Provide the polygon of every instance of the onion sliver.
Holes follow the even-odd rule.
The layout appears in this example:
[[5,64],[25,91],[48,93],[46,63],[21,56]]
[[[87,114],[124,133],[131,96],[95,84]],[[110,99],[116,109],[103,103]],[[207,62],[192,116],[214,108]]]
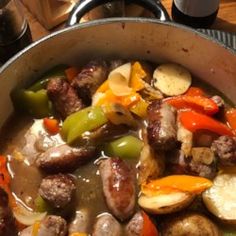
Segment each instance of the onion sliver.
[[13,214],[17,221],[22,224],[28,226],[33,225],[36,221],[40,221],[45,218],[45,217],[47,214],[47,212],[42,212],[44,213],[38,212],[34,212],[30,211],[22,206],[21,205],[17,205],[17,206],[13,208]]
[[130,95],[132,91],[132,88],[129,87],[128,82],[124,76],[120,73],[114,73],[110,75],[108,79],[109,86],[112,91],[114,95],[119,96],[123,96]]
[[131,63],[128,63],[124,64],[118,67],[111,71],[108,77],[109,77],[113,74],[118,73],[120,74],[126,79],[127,83],[128,84],[130,80],[132,65],[131,67]]

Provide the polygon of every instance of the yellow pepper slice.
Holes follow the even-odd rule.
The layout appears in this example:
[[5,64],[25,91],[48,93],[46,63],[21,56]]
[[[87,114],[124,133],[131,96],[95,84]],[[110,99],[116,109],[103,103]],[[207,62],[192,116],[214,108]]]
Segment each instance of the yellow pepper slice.
[[135,62],[132,66],[131,74],[130,87],[133,88],[134,91],[138,91],[142,90],[145,86],[145,84],[143,80],[147,75],[143,68],[142,69],[142,65],[138,62]]
[[40,221],[35,221],[34,225],[33,223],[32,236],[38,236],[38,234],[40,226]]
[[140,100],[135,104],[131,107],[130,106],[130,111],[138,116],[142,118],[145,118],[147,114],[147,108],[149,104],[143,99]]

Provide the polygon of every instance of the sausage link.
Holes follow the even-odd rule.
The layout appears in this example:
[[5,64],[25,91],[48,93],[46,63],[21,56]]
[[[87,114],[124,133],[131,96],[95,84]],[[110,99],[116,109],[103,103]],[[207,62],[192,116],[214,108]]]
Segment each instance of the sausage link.
[[98,61],[90,61],[87,65],[82,68],[81,72],[76,76],[72,82],[73,89],[74,88],[75,88],[78,94],[86,105],[90,105],[92,96],[100,85],[107,79],[108,71],[108,67],[105,61],[101,61],[97,60]]
[[86,147],[74,148],[69,146],[65,144],[64,144],[62,145],[61,145],[49,148],[48,150],[40,155],[39,156],[36,161],[36,165],[43,170],[48,173],[52,173],[67,172],[72,171],[76,169],[81,165],[90,160],[95,154],[95,148],[93,147]]
[[147,125],[148,139],[149,143],[154,149],[159,150],[165,150],[163,151],[171,150],[176,145],[177,141],[177,135],[176,114],[176,110],[172,107],[166,103],[162,103],[158,100],[154,100],[148,107],[148,113],[147,111],[148,119],[148,127]]
[[94,227],[94,229],[92,235],[93,236],[120,236],[122,235],[122,231],[121,226],[117,220],[111,215],[107,214],[100,216],[97,221]]
[[119,219],[123,221],[129,218],[133,213],[135,205],[135,182],[134,173],[130,167],[120,158],[109,158],[102,161],[99,166],[100,174],[102,179],[103,187],[103,191],[106,201],[108,207],[113,214]]
[[143,226],[143,217],[141,213],[142,212],[137,212],[132,218],[127,225],[125,229],[126,231],[126,235],[129,236],[140,236],[142,232]]
[[56,77],[51,79],[50,79],[47,85],[47,93],[50,100],[51,100],[54,107],[57,113],[64,119],[71,114],[83,108],[84,106],[81,99],[77,96],[76,90],[66,81],[64,77]]

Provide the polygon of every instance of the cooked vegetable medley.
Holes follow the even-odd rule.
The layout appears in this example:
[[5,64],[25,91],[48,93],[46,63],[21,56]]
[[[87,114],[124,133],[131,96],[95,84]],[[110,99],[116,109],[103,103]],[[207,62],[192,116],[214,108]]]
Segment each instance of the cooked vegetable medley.
[[16,112],[3,129],[0,162],[0,236],[26,236],[159,236],[192,235],[197,236],[236,235],[236,152],[236,108],[229,105],[217,91],[197,79],[185,68],[180,65],[171,63],[156,65],[148,62],[115,60],[108,61],[94,60],[80,67],[63,65],[53,68],[28,88],[17,88],[12,93],[12,99]]

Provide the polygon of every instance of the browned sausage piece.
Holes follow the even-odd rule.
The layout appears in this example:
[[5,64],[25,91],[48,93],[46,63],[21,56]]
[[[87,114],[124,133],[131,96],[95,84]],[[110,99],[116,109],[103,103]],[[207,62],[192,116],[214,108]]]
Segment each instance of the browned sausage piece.
[[236,163],[236,138],[234,137],[225,136],[221,136],[213,142],[211,148],[212,150],[219,159],[219,161],[222,165],[227,166],[234,166]]
[[143,217],[141,213],[142,212],[137,212],[129,222],[127,225],[125,231],[126,229],[126,235],[129,236],[140,236],[142,232],[143,226]]
[[[37,236],[66,236],[68,232],[67,225],[66,221],[62,218],[63,217],[52,215],[48,215],[50,216],[46,216],[40,223],[40,226],[38,230]],[[31,226],[27,228],[20,232],[20,236],[32,236],[33,227]]]
[[170,174],[182,174],[199,176],[207,178],[212,179],[216,176],[217,172],[216,158],[215,157],[212,151],[208,148],[202,147],[198,147],[200,148],[192,148],[191,156],[186,157],[182,151],[178,150],[176,150],[168,154],[168,157],[167,168],[166,168]]
[[177,140],[177,135],[176,114],[176,110],[172,107],[166,103],[162,103],[158,100],[154,100],[148,107],[148,113],[147,111],[148,119],[148,125],[147,129],[148,135],[148,139],[149,143],[154,149],[159,150],[170,150],[174,147],[175,147]]
[[50,79],[47,85],[47,93],[50,100],[51,100],[54,107],[57,113],[64,119],[71,114],[77,111],[78,111],[84,107],[84,105],[82,101],[78,96],[76,92],[72,86],[66,81],[64,77],[57,77]]
[[[16,231],[15,222],[11,211],[8,205],[8,196],[6,192],[0,187],[0,235],[3,236],[13,236],[17,235]],[[1,179],[1,175],[0,177]]]
[[52,175],[45,178],[42,181],[39,188],[39,195],[51,205],[56,208],[62,208],[69,204],[71,201],[74,195],[76,188],[76,186],[74,182],[74,178],[70,175],[64,174],[59,174],[55,175]]
[[81,71],[74,79],[72,82],[72,85],[76,90],[78,94],[83,100],[83,101],[86,105],[90,105],[92,96],[100,85],[107,79],[108,72],[108,68],[107,64],[103,61],[90,61]]
[[120,236],[122,235],[122,231],[121,226],[117,220],[111,215],[110,214],[107,214],[100,216],[97,221],[94,227],[94,229],[92,235],[93,236]]
[[114,216],[121,220],[125,220],[129,218],[133,213],[135,205],[135,183],[134,172],[122,159],[118,158],[108,158],[108,159],[101,161],[99,168],[102,180],[103,186],[103,191],[106,201],[108,207]]
[[36,165],[44,171],[50,173],[68,172],[76,169],[81,165],[93,158],[95,154],[95,148],[93,147],[88,147],[74,148],[69,146],[65,144],[50,148],[45,152],[39,155],[39,156],[36,161]]
[[52,216],[47,216],[41,223],[40,229],[38,235],[39,236],[63,236],[67,235],[67,224],[65,220],[62,217],[58,216],[50,215]]

